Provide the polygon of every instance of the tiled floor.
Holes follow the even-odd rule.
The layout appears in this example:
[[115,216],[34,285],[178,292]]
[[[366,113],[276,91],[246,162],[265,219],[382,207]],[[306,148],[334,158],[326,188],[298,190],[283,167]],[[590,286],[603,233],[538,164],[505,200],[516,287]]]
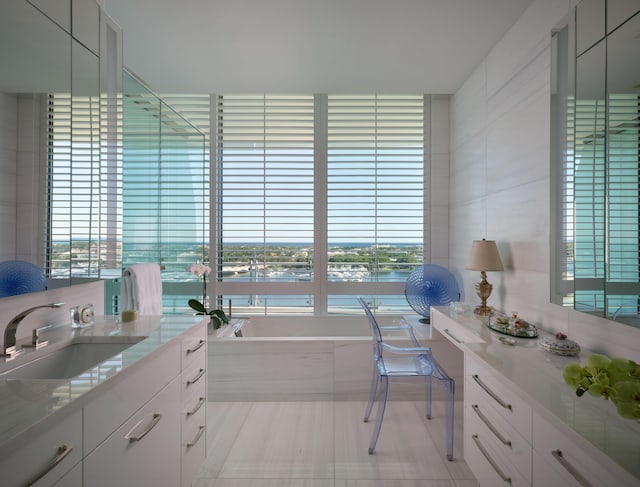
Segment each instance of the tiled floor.
[[366,404],[362,402],[333,402],[312,401],[308,402],[208,402],[208,457],[193,487],[465,487],[478,486],[461,455],[461,407],[457,408],[454,460],[450,463],[445,457],[444,406],[434,402],[434,418],[428,422],[424,417],[423,402],[389,402],[375,455],[368,455],[367,449],[374,422],[364,423],[362,419]]

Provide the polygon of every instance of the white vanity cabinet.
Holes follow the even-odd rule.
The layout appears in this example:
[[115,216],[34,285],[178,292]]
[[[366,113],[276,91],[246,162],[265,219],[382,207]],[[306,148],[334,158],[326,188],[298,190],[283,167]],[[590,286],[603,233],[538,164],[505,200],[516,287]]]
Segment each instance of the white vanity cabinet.
[[[3,457],[0,463],[0,485],[9,486],[33,485],[39,487],[50,486],[62,479],[73,466],[79,464],[82,458],[82,412],[78,410],[56,422],[48,428],[35,428],[28,433],[38,439],[29,442]],[[70,482],[69,484],[65,481],[61,485],[79,485]]]
[[463,439],[465,458],[481,485],[531,485],[531,408],[525,401],[514,393],[490,368],[485,366],[471,356],[465,355],[464,441]]
[[577,398],[564,382],[562,372],[567,363],[577,359],[573,357],[559,357],[542,350],[535,339],[517,339],[515,345],[506,344],[477,317],[470,313],[458,315],[446,308],[431,308],[431,325],[464,352],[464,411],[463,444],[465,461],[482,487],[515,486],[554,487],[580,486],[591,487],[634,487],[640,485],[640,428],[635,422],[625,422],[618,417],[614,408],[606,409],[607,403],[588,403],[589,398]]
[[181,354],[182,366],[180,399],[181,397],[181,453],[181,481],[179,485],[183,487],[189,487],[206,456],[206,438],[207,358],[207,332],[206,327],[197,327],[183,336]]
[[157,487],[174,487],[179,485],[180,471],[179,437],[180,433],[179,407],[180,401],[180,385],[178,377],[174,377],[172,381],[93,451],[84,459],[84,486],[101,487],[147,485]]

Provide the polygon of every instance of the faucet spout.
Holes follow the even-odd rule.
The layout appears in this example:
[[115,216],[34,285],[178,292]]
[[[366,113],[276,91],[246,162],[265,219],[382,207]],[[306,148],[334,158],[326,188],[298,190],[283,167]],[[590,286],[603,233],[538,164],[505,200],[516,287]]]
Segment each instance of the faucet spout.
[[4,335],[3,354],[5,356],[12,356],[16,354],[15,344],[16,346],[16,333],[18,326],[25,317],[37,309],[46,308],[57,308],[61,307],[66,303],[62,302],[55,303],[51,303],[32,307],[23,311],[10,320],[5,329]]

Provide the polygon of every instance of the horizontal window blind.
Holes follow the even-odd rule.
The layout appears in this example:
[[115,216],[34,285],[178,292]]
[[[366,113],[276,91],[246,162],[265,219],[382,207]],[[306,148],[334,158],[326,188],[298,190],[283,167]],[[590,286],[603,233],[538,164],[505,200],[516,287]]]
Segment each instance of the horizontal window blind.
[[[377,280],[379,275],[384,280],[404,280],[406,271],[422,261],[424,209],[424,97],[420,95],[328,95],[328,158],[327,162],[328,238],[330,257],[329,280],[345,280],[343,265],[349,264],[346,271],[352,274],[356,270],[355,280]],[[382,267],[399,271],[394,277],[387,272],[380,274]]]
[[314,232],[314,97],[310,95],[222,95],[217,97],[217,141],[221,272],[223,280],[296,280],[303,275],[310,279]]
[[639,153],[640,135],[639,125],[640,109],[640,98],[635,94],[610,94],[608,98],[608,209],[608,281],[638,282],[639,250],[638,236],[640,191]]
[[606,150],[604,134],[605,122],[605,100],[577,99],[575,106],[575,147],[574,170],[574,230],[575,278],[605,278],[605,218]]
[[47,260],[47,275],[53,278],[92,277],[99,276],[100,264],[106,250],[101,239],[100,162],[100,99],[96,96],[71,96],[67,94],[50,94],[49,99],[49,175],[48,184],[49,192],[48,205],[49,221]]

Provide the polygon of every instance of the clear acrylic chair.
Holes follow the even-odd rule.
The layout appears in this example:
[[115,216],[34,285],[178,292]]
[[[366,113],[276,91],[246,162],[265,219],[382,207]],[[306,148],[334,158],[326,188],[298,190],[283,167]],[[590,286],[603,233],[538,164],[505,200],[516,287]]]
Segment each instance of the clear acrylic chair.
[[[359,297],[358,301],[366,313],[373,336],[373,353],[374,365],[370,396],[363,421],[368,422],[373,406],[379,391],[378,408],[376,422],[368,453],[373,455],[380,432],[384,415],[388,393],[388,386],[389,378],[423,377],[425,381],[426,397],[426,418],[431,420],[432,406],[432,378],[436,378],[446,391],[446,417],[447,459],[453,460],[454,412],[455,382],[441,367],[432,355],[431,348],[420,345],[413,332],[412,327],[408,324],[393,326],[379,326],[371,310],[365,301]],[[404,330],[411,341],[412,346],[406,347],[395,346],[384,342],[381,332]]]

